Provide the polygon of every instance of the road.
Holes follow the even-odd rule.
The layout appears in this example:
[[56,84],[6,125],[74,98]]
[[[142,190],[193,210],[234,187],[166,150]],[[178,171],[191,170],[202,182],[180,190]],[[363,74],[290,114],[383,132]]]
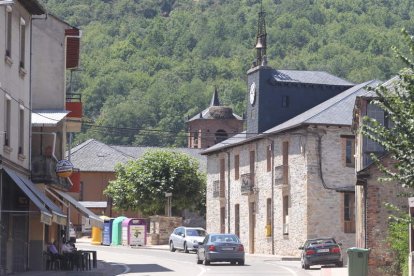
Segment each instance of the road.
[[[325,274],[321,273],[321,268],[316,266],[309,270],[303,270],[300,266],[300,261],[281,261],[271,256],[264,256],[246,255],[246,263],[244,266],[232,265],[225,263],[214,263],[209,266],[200,265],[196,264],[196,256],[193,252],[187,254],[179,251],[171,252],[164,250],[139,248],[96,246],[90,245],[85,243],[77,245],[79,249],[90,250],[97,250],[98,259],[111,265],[107,275],[132,275],[151,276],[155,275],[160,276],[164,275],[175,276],[208,276],[235,275],[246,276],[250,275],[265,276],[273,275],[284,276],[320,276]],[[325,275],[336,275],[331,273]]]

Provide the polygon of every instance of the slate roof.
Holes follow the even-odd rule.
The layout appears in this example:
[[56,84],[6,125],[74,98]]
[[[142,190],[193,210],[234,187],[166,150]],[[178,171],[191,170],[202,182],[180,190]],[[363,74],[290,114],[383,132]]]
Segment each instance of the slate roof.
[[19,0],[19,1],[24,7],[27,10],[33,15],[40,15],[45,13],[46,11],[44,7],[36,0]]
[[306,84],[317,84],[339,86],[349,86],[354,85],[353,83],[323,71],[311,71],[289,70],[274,70],[274,81],[281,82],[303,83]]
[[178,148],[168,148],[146,147],[118,146],[120,145],[108,145],[94,139],[90,139],[70,150],[71,155],[70,159],[75,168],[85,172],[114,172],[116,164],[120,163],[124,164],[128,161],[138,159],[147,151],[153,149],[161,149],[182,152],[195,158],[200,162],[200,171],[206,171],[206,157],[199,154],[202,150],[200,149]]
[[249,142],[250,141],[259,139],[268,135],[278,133],[290,129],[306,125],[329,125],[352,126],[353,110],[357,96],[363,95],[368,91],[363,88],[370,86],[374,87],[381,83],[377,80],[372,80],[367,82],[357,85],[339,94],[316,106],[258,135],[248,137],[245,132],[239,134],[222,142],[215,145],[202,152],[202,154],[208,154],[222,149]]

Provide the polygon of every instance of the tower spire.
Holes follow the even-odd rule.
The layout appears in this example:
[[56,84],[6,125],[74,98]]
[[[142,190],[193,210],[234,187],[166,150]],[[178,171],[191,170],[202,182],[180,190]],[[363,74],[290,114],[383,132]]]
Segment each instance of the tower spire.
[[266,36],[267,38],[266,28],[265,17],[265,13],[263,10],[262,0],[261,4],[258,21],[258,28],[256,38],[256,45],[255,47],[257,51],[257,58],[256,58],[258,66],[262,65],[267,62],[266,61],[266,55],[267,43]]
[[215,88],[212,99],[211,100],[210,106],[220,106],[220,102],[219,100],[217,87],[215,87]]

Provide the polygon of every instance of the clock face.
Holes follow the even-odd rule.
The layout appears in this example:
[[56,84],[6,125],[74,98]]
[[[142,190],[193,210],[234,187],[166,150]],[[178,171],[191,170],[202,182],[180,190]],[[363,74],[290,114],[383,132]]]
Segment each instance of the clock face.
[[253,82],[250,87],[250,103],[252,106],[255,102],[256,92],[256,87],[255,82]]

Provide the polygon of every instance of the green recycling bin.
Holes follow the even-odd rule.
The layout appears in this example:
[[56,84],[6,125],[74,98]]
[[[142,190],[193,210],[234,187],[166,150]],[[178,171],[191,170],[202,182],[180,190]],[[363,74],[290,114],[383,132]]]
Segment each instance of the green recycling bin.
[[368,261],[369,249],[360,248],[352,247],[347,250],[348,258],[348,276],[367,276],[368,274]]

